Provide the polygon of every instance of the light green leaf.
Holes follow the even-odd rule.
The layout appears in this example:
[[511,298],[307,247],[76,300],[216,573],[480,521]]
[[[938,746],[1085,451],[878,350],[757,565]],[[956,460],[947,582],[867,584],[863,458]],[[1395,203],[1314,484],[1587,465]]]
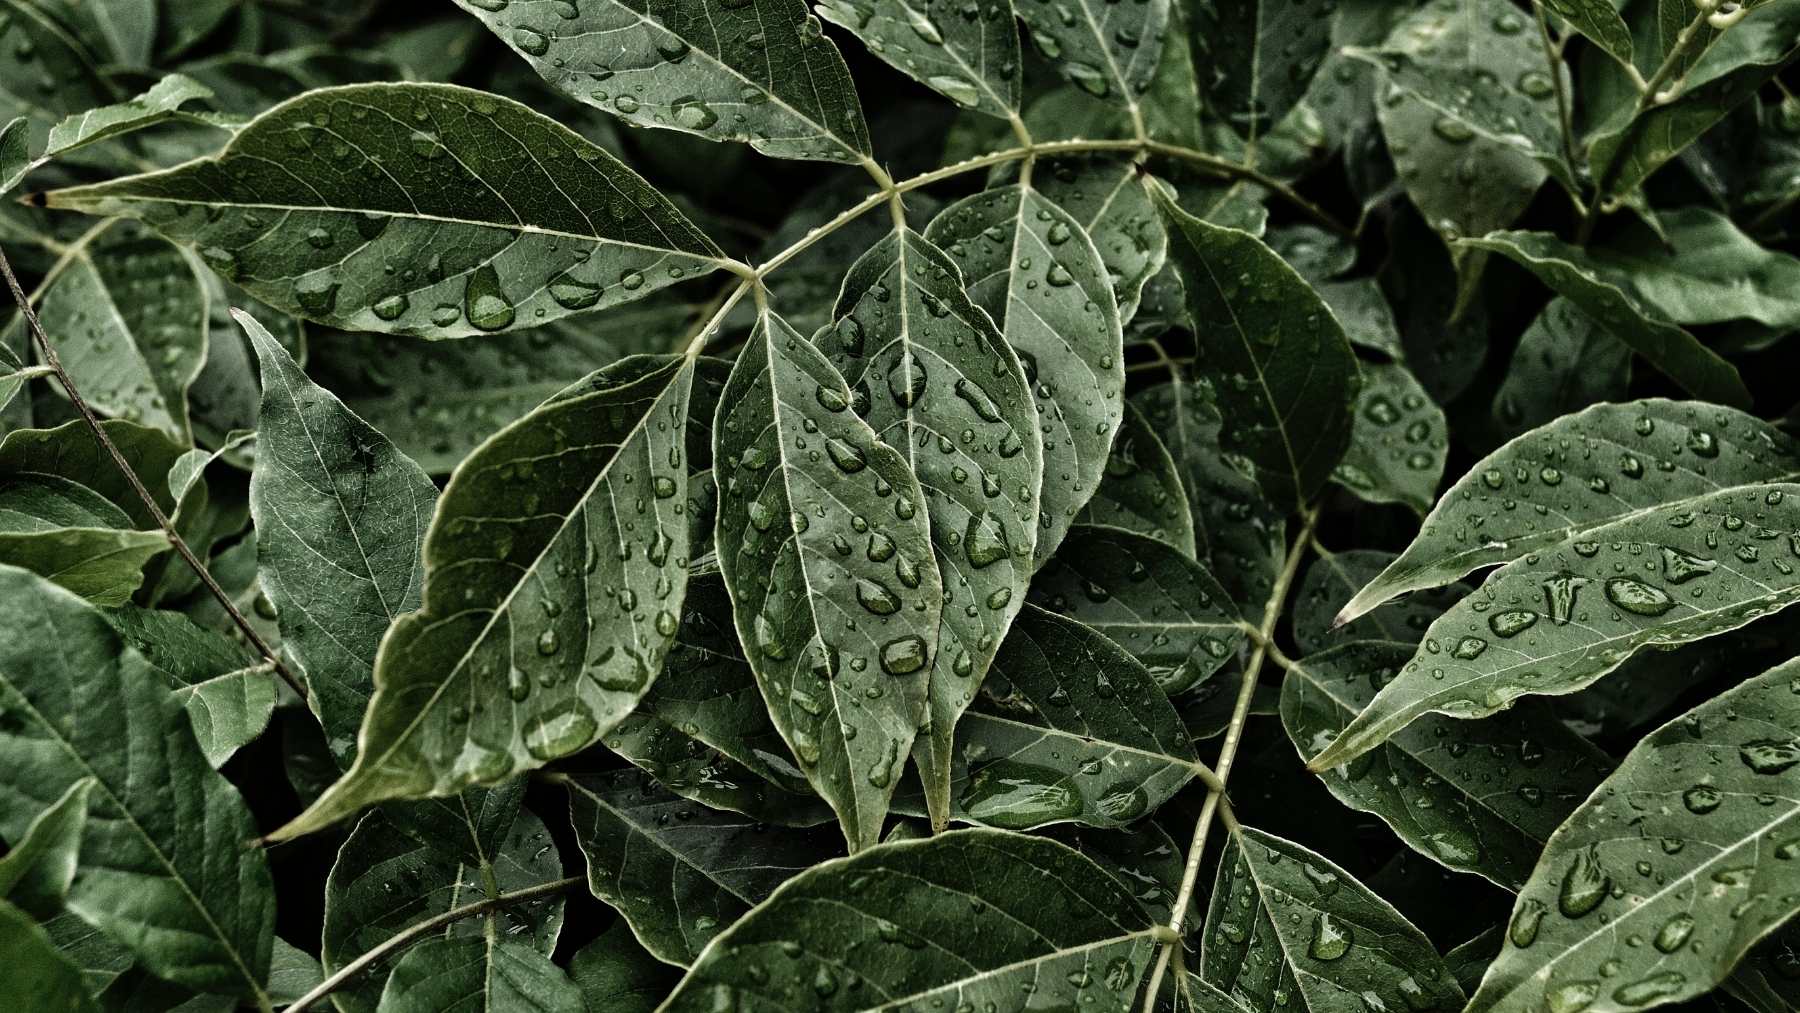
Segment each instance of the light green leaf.
[[1109,278],[1114,279],[1113,290],[1122,323],[1130,321],[1135,314],[1145,284],[1163,267],[1167,251],[1167,233],[1139,180],[1136,163],[1124,159],[1095,156],[1040,161],[1033,183],[1047,199],[1065,209],[1092,238]]
[[1071,528],[1069,539],[1032,582],[1031,603],[1073,619],[1109,639],[1146,666],[1164,692],[1172,697],[1205,681],[1235,654],[1244,637],[1240,616],[1229,594],[1206,567],[1162,542],[1118,528],[1082,525]]
[[672,990],[679,977],[679,972],[651,956],[637,941],[626,922],[621,919],[573,955],[569,960],[568,974],[581,992],[586,1005],[586,1013],[652,1013],[661,1000]]
[[1794,536],[1800,533],[1800,485],[1735,487],[1639,511],[1509,563],[1430,626],[1422,650],[1310,766],[1319,770],[1347,763],[1427,712],[1468,719],[1497,712],[1522,695],[1572,693],[1610,672],[1641,647],[1682,644],[1732,630],[1800,600]]
[[1623,400],[1631,376],[1631,350],[1567,299],[1559,296],[1553,299],[1523,333],[1505,375],[1494,396],[1491,415],[1499,434],[1510,439],[1595,403]]
[[1099,486],[1075,520],[1081,525],[1107,525],[1133,531],[1165,543],[1191,558],[1196,554],[1193,514],[1171,453],[1139,410],[1127,404],[1122,425],[1117,434]]
[[[1321,775],[1332,795],[1351,807],[1380,817],[1408,846],[1450,868],[1482,875],[1511,890],[1523,885],[1551,833],[1583,802],[1612,766],[1609,758],[1560,723],[1548,708],[1534,702],[1484,721],[1462,722],[1436,716],[1420,720],[1345,767]],[[1288,668],[1282,684],[1281,717],[1288,734],[1303,757],[1311,755],[1334,739],[1414,653],[1412,644],[1364,640],[1307,657]]]
[[40,919],[48,919],[60,913],[77,869],[81,841],[85,831],[90,795],[97,782],[93,777],[85,777],[69,786],[62,796],[36,816],[0,859],[0,900]]
[[866,162],[871,152],[868,132],[850,75],[836,46],[801,0],[715,0],[685,5],[666,0],[589,0],[577,6],[542,0],[522,0],[509,4],[480,0],[458,0],[458,5],[478,17],[549,82],[579,100],[643,126],[677,129],[711,139],[743,141],[772,157]]
[[1292,608],[1292,633],[1301,654],[1308,655],[1357,640],[1378,640],[1417,644],[1430,624],[1470,589],[1454,581],[1445,587],[1421,588],[1346,624],[1332,624],[1345,603],[1398,558],[1395,553],[1359,549],[1320,555],[1306,570],[1294,598]]
[[99,1007],[89,995],[79,967],[68,957],[58,951],[45,931],[22,911],[10,904],[0,901],[0,960],[8,969],[8,992],[16,998],[28,998],[35,1008],[63,1013],[98,1013]]
[[750,818],[703,808],[658,788],[637,771],[569,778],[571,816],[577,839],[587,860],[589,886],[594,895],[619,911],[647,950],[659,959],[680,966],[691,965],[710,940],[768,897],[783,881],[843,852],[840,836],[827,827],[801,830],[771,828]]
[[[489,784],[583,749],[628,714],[659,671],[673,635],[687,581],[685,425],[694,360],[634,355],[597,371],[494,435],[462,463],[443,491],[425,538],[422,607],[398,620],[381,642],[355,764],[322,798],[273,836],[281,840],[314,831],[376,800],[449,795],[476,784]],[[397,545],[410,552],[411,527]]]
[[[1637,744],[1618,769],[1553,837],[1513,909],[1507,943],[1483,980],[1468,1009],[1482,1011],[1582,1008],[1600,1013],[1659,1005],[1698,996],[1722,982],[1751,946],[1794,914],[1800,880],[1786,856],[1800,836],[1800,804],[1795,789],[1800,698],[1792,690],[1800,665],[1790,662],[1743,683],[1662,727]],[[1647,941],[1649,945],[1624,945],[1627,938]]]
[[268,988],[272,1001],[278,1005],[290,1004],[322,983],[323,973],[320,961],[307,952],[296,947],[277,936],[274,941]]
[[1078,622],[1032,605],[1022,611],[994,663],[989,692],[995,704],[965,716],[956,750],[969,764],[967,779],[958,778],[954,816],[1011,831],[1070,821],[1107,829],[1126,826],[1158,807],[1197,774],[1196,758],[1185,727],[1148,670],[1111,640]]
[[[796,877],[711,944],[662,1008],[669,1013],[688,1013],[765,996],[769,1008],[808,1008],[822,1013],[868,1009],[870,995],[887,1005],[942,1003],[947,1010],[967,1002],[979,1009],[988,1001],[1017,1009],[1029,984],[1032,1004],[1074,1004],[1091,995],[1097,1008],[1121,1008],[1131,1003],[1153,952],[1154,926],[1129,893],[1089,859],[1054,841],[988,830],[967,830],[888,845],[817,867]],[[861,988],[847,987],[850,970],[862,980]]]
[[1245,826],[1232,833],[1227,851],[1220,861],[1201,942],[1200,979],[1247,1007],[1263,1011],[1291,1005],[1312,1013],[1363,1013],[1373,1006],[1394,1010],[1460,1008],[1463,994],[1429,940],[1389,904],[1341,868],[1299,844]]
[[379,1013],[448,1013],[473,1009],[485,1013],[585,1013],[582,995],[567,975],[545,955],[515,939],[491,936],[480,938],[431,939],[409,948],[390,974],[381,996]]
[[1015,18],[1010,5],[992,4],[967,11],[944,0],[830,0],[817,6],[819,16],[854,33],[881,59],[963,107],[1005,119],[1017,119],[1019,107],[1021,51]]
[[176,72],[165,77],[143,93],[127,101],[88,110],[68,117],[50,128],[44,149],[30,168],[34,168],[73,150],[127,133],[179,119],[222,129],[234,129],[240,122],[225,114],[189,111],[181,108],[189,103],[211,99],[214,93],[202,83]]
[[[67,900],[68,908],[130,948],[142,964],[163,978],[195,989],[259,996],[269,960],[274,912],[273,886],[263,852],[244,846],[257,829],[238,792],[206,763],[179,704],[139,654],[125,646],[97,610],[53,585],[22,570],[0,566],[0,601],[6,602],[8,636],[0,646],[0,770],[12,803],[0,809],[0,835],[17,841],[34,815],[85,777],[96,779],[80,850],[81,862]],[[159,786],[154,793],[135,790],[144,783]]]
[[1305,281],[1267,246],[1249,233],[1208,223],[1185,212],[1159,187],[1154,196],[1170,233],[1170,260],[1182,276],[1190,318],[1197,322],[1198,367],[1213,383],[1221,410],[1232,420],[1222,433],[1224,450],[1245,455],[1255,467],[1257,480],[1273,501],[1286,506],[1304,505],[1323,485],[1349,445],[1352,404],[1360,385],[1356,359],[1335,316]]
[[1357,397],[1350,443],[1332,478],[1367,502],[1406,504],[1422,515],[1431,509],[1442,476],[1449,443],[1448,426],[1443,413],[1404,364],[1361,365],[1363,385]]
[[1240,134],[1253,139],[1264,136],[1298,104],[1330,48],[1333,17],[1302,0],[1225,0],[1195,7],[1191,27],[1197,75],[1203,83],[1208,110]]
[[[512,892],[563,877],[561,863],[543,822],[527,810],[517,810],[517,794],[511,795],[511,805],[499,810],[497,833],[477,845],[480,862],[458,861],[441,850],[402,833],[382,812],[365,815],[341,847],[326,884],[321,953],[323,969],[331,974],[401,931],[451,909],[481,900],[493,892]],[[563,923],[564,899],[558,894],[450,924],[438,938],[481,938],[495,931],[547,956],[554,950]],[[374,1011],[381,994],[382,971],[394,964],[393,957],[374,965],[375,974],[358,976],[332,995],[341,1013]]]
[[[0,441],[0,474],[15,475],[25,473],[52,474],[79,484],[104,496],[130,518],[132,529],[147,529],[159,526],[118,467],[84,422],[76,419],[52,429],[14,429]],[[165,432],[122,420],[104,420],[100,424],[109,439],[133,467],[139,480],[164,512],[173,512],[176,506],[168,486],[167,475],[188,448],[175,442]]]
[[1528,269],[1559,294],[1567,298],[1614,337],[1631,347],[1652,365],[1696,397],[1736,407],[1748,407],[1752,398],[1736,368],[1696,340],[1689,332],[1662,318],[1654,309],[1592,270],[1583,251],[1544,232],[1496,232],[1479,239],[1462,240],[1458,246],[1496,251]]
[[148,661],[182,702],[203,753],[216,770],[237,750],[258,737],[267,726],[277,699],[276,679],[271,667],[242,645],[220,634],[199,626],[180,613],[127,606],[107,613],[107,618],[119,635]]
[[128,600],[141,584],[146,563],[170,547],[163,531],[132,531],[129,516],[94,490],[51,474],[23,473],[0,479],[0,563],[30,570],[99,605],[118,605]]
[[[1693,501],[1731,486],[1800,480],[1800,445],[1779,429],[1735,410],[1691,402],[1650,399],[1627,403],[1597,405],[1520,436],[1478,462],[1446,492],[1401,557],[1355,595],[1337,617],[1340,625],[1403,593],[1444,584],[1483,567],[1501,564],[1566,541],[1589,539],[1592,529],[1658,510],[1677,515]],[[1530,509],[1505,509],[1507,501]]]
[[[1105,262],[1079,222],[1038,190],[1017,184],[975,194],[946,208],[929,226],[925,235],[957,261],[974,302],[989,313],[1019,357],[1038,406],[1044,478],[1034,559],[1039,564],[1048,559],[1079,511],[1100,484],[1111,443],[1123,416],[1123,338]],[[1102,5],[1108,12],[1147,5]]]
[[1610,0],[1544,0],[1542,6],[1558,20],[1594,43],[1620,64],[1630,67],[1633,63],[1634,47],[1631,32],[1619,12],[1618,5]]
[[1141,118],[1140,99],[1155,77],[1170,16],[1169,0],[1111,4],[1102,0],[1073,0],[1060,7],[1042,3],[1020,4],[1014,10],[1025,23],[1039,51],[1053,62],[1062,76],[1089,95],[1128,109],[1135,123]]
[[[913,746],[934,825],[941,829],[947,816],[954,730],[959,717],[971,701],[1024,598],[1031,575],[1045,472],[1033,395],[1018,360],[987,314],[968,299],[957,263],[925,238],[907,228],[877,243],[849,269],[834,311],[836,329],[817,343],[851,388],[853,407],[885,444],[902,456],[921,487],[944,596],[928,687],[928,718]],[[878,526],[864,536],[832,546],[840,554],[860,551],[874,561],[894,546]],[[827,442],[826,451],[840,469],[853,473],[865,467],[863,458],[846,447]]]
[[[1068,824],[1046,829],[1043,834],[1061,842],[1090,858],[1136,898],[1154,920],[1167,922],[1183,878],[1185,862],[1182,850],[1165,830],[1154,821],[1144,820],[1122,829],[1103,830]],[[1200,913],[1190,901],[1189,919],[1197,920]]]
[[943,591],[928,532],[924,495],[906,460],[851,409],[853,392],[827,358],[765,307],[721,397],[713,452],[721,495],[715,536],[719,563],[733,603],[735,625],[773,720],[817,791],[833,806],[853,851],[875,843],[906,757],[926,715],[928,682],[937,654]]
[[[48,206],[142,219],[175,241],[199,251],[208,266],[276,309],[333,326],[443,338],[505,330],[617,305],[719,267],[720,253],[674,206],[614,157],[554,121],[506,98],[444,84],[357,84],[308,92],[257,116],[218,155],[166,170],[46,194]],[[389,265],[424,260],[409,271],[389,272]],[[273,227],[281,241],[265,241]]]
[[16,117],[0,128],[0,196],[9,191],[33,168],[30,144],[30,122],[23,117]]
[[347,770],[356,754],[356,735],[373,692],[372,671],[382,637],[398,617],[420,607],[420,544],[438,492],[424,472],[328,392],[313,383],[265,328],[246,312],[233,310],[259,361],[262,389],[256,460],[250,483],[250,506],[257,534],[258,583],[275,610],[286,655],[299,668],[310,688],[308,704],[318,717],[338,766]]

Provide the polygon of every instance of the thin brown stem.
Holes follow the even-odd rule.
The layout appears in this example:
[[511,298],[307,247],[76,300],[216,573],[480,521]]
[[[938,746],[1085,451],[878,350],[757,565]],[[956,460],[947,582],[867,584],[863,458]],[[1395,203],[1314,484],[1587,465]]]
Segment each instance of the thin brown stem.
[[163,531],[179,556],[191,567],[203,584],[218,601],[249,642],[270,664],[275,672],[304,700],[307,696],[306,688],[283,663],[278,654],[253,627],[185,541],[107,433],[98,417],[79,392],[52,345],[4,253],[0,249],[0,270],[42,356],[94,436]]
[[453,909],[411,926],[381,942],[342,967],[286,1008],[285,1013],[304,1013],[345,983],[371,966],[420,938],[461,920],[541,897],[555,895],[585,882],[585,877],[573,876],[490,897]]

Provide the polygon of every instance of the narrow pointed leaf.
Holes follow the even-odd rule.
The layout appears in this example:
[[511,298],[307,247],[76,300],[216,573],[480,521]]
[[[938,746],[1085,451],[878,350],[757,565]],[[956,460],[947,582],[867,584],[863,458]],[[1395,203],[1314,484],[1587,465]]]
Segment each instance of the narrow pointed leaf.
[[[1029,984],[1032,1003],[1078,1003],[1090,995],[1098,1008],[1121,1008],[1132,1002],[1153,953],[1153,923],[1126,891],[1088,858],[1054,841],[987,830],[971,830],[889,845],[814,868],[783,885],[769,900],[716,939],[661,1008],[668,1013],[709,1010],[734,1001],[744,1010],[809,1009],[822,1013],[870,1009],[873,995],[881,1005],[928,1004],[1018,1007]],[[859,988],[847,987],[852,972],[863,982]]]
[[0,900],[0,959],[9,970],[8,989],[14,997],[27,997],[36,1008],[64,1013],[98,1013],[99,1007],[89,995],[81,970],[70,958],[58,951],[43,929],[17,907]]
[[[1529,704],[1484,721],[1462,722],[1439,716],[1422,719],[1387,740],[1380,749],[1321,776],[1333,795],[1345,804],[1380,817],[1407,845],[1448,867],[1481,875],[1513,890],[1523,885],[1550,835],[1606,775],[1612,761],[1558,721],[1547,707]],[[1306,657],[1288,669],[1282,684],[1281,720],[1303,757],[1333,740],[1414,653],[1410,644],[1365,640]]]
[[164,532],[131,530],[131,520],[122,510],[92,490],[54,475],[26,473],[0,480],[0,563],[30,570],[99,605],[120,605],[140,587],[147,562],[170,548]]
[[1330,48],[1332,19],[1302,0],[1225,0],[1196,8],[1191,27],[1199,79],[1206,83],[1205,93],[1208,109],[1240,134],[1255,138],[1265,136],[1300,101]]
[[[509,99],[448,85],[407,83],[354,85],[311,91],[267,111],[240,130],[219,154],[167,170],[47,193],[49,206],[140,218],[178,243],[195,249],[212,269],[276,309],[333,326],[443,338],[505,330],[617,305],[718,267],[719,251],[674,206],[618,160],[567,128]],[[413,270],[389,271],[392,264],[417,262]]]
[[1165,33],[1170,22],[1169,0],[1147,0],[1141,3],[1109,3],[1104,0],[1073,0],[1062,6],[1040,3],[1019,4],[1014,10],[1024,20],[1039,51],[1051,60],[1064,78],[1089,95],[1128,110],[1135,120],[1141,118],[1141,98],[1155,77]]
[[[882,441],[903,457],[924,492],[933,552],[945,591],[928,688],[929,718],[913,749],[934,823],[941,828],[948,811],[952,744],[957,720],[972,699],[1024,598],[1031,576],[1044,471],[1035,403],[1019,361],[985,312],[970,301],[956,263],[926,239],[909,229],[890,234],[851,266],[835,308],[836,329],[819,344],[851,388],[856,410]],[[878,528],[834,550],[859,552],[872,559],[892,551],[893,541]],[[826,451],[841,470],[861,471],[863,459],[830,442]]]
[[218,768],[240,748],[257,738],[267,726],[277,700],[276,677],[270,666],[243,645],[195,623],[179,613],[128,607],[107,613],[109,621],[125,641],[140,652],[182,702],[199,745],[213,767]]
[[630,712],[659,670],[675,630],[687,579],[685,426],[694,360],[636,355],[601,369],[490,438],[457,469],[440,498],[424,543],[423,606],[391,627],[376,658],[373,695],[359,737],[356,763],[332,789],[274,836],[280,840],[318,829],[374,801],[449,795],[584,749]]
[[[764,310],[727,383],[715,428],[714,459],[721,493],[715,538],[721,569],[735,609],[733,620],[773,720],[817,791],[833,806],[853,850],[875,844],[906,757],[925,716],[929,678],[937,654],[943,591],[931,545],[923,493],[907,462],[850,408],[854,393],[825,357],[774,313]],[[873,533],[886,541],[869,549]]]
[[41,919],[51,918],[61,911],[76,871],[81,841],[85,830],[90,795],[97,782],[92,777],[73,782],[62,796],[35,817],[0,860],[0,900]]
[[[163,978],[195,989],[259,996],[269,961],[275,898],[264,854],[244,846],[257,829],[237,790],[211,769],[193,737],[180,705],[138,653],[126,647],[98,612],[68,593],[22,570],[0,567],[0,600],[7,602],[9,636],[0,650],[0,775],[9,804],[0,808],[0,834],[16,841],[36,814],[85,777],[95,778],[78,871],[67,899],[69,909],[128,947],[145,966]],[[154,794],[133,790],[142,783],[161,786]]]
[[972,298],[999,324],[1008,344],[1017,352],[1038,403],[1044,476],[1035,559],[1040,564],[1050,556],[1076,515],[1100,483],[1111,442],[1123,418],[1123,338],[1107,269],[1091,239],[1072,216],[1035,189],[1014,185],[971,196],[944,210],[929,226],[925,235],[958,262]]
[[34,167],[30,146],[30,122],[23,117],[17,117],[0,127],[0,196],[9,191]]
[[1241,619],[1229,595],[1207,568],[1161,542],[1122,529],[1081,525],[1074,528],[1060,550],[1032,582],[1031,601],[1047,610],[1068,616],[1114,642],[1146,666],[1164,692],[1172,696],[1202,683],[1234,655],[1244,636]]
[[[1344,623],[1403,593],[1445,584],[1477,569],[1519,559],[1534,551],[1585,537],[1587,531],[1665,506],[1678,514],[1680,505],[1730,486],[1800,480],[1800,445],[1778,429],[1739,411],[1694,403],[1649,399],[1630,403],[1596,405],[1514,439],[1480,461],[1447,490],[1404,553],[1346,604],[1336,621]],[[1507,501],[1529,509],[1506,509]]]
[[1417,645],[1430,624],[1470,589],[1456,582],[1441,588],[1425,588],[1390,602],[1364,616],[1339,626],[1333,622],[1346,602],[1398,558],[1394,553],[1371,550],[1349,550],[1321,556],[1308,566],[1292,601],[1292,633],[1302,655],[1308,655],[1357,640],[1380,640]]
[[1004,119],[1018,117],[1021,79],[1021,49],[1015,16],[1010,5],[992,4],[972,9],[943,0],[831,0],[816,7],[819,16],[852,32],[883,60],[961,106]]
[[710,0],[684,5],[667,0],[587,0],[577,6],[527,0],[509,5],[473,0],[458,0],[458,5],[476,16],[551,83],[575,98],[639,125],[677,129],[715,140],[740,140],[773,157],[859,162],[869,158],[870,138],[849,73],[836,47],[801,0]]
[[1197,554],[1192,510],[1175,463],[1169,451],[1141,411],[1128,405],[1098,488],[1076,519],[1080,525],[1106,525],[1133,531],[1165,543],[1191,558]]
[[1332,478],[1367,502],[1400,502],[1423,515],[1431,509],[1443,471],[1449,443],[1448,426],[1443,412],[1403,364],[1362,365],[1363,385],[1356,402],[1350,443]]
[[88,110],[68,117],[51,128],[37,165],[76,149],[126,133],[168,122],[179,118],[221,128],[234,128],[238,121],[227,115],[182,109],[189,103],[213,98],[213,90],[186,75],[175,73],[165,77],[140,95],[126,101]]
[[1212,379],[1221,410],[1233,420],[1223,433],[1224,448],[1250,458],[1260,483],[1275,502],[1293,507],[1311,499],[1327,480],[1349,444],[1352,403],[1360,387],[1357,361],[1333,313],[1293,269],[1257,238],[1240,230],[1214,225],[1185,213],[1159,186],[1154,196],[1170,232],[1170,260],[1183,278],[1189,314],[1196,323],[1202,375]]
[[579,1013],[585,1009],[582,996],[564,971],[531,946],[505,936],[469,939],[430,939],[408,949],[388,977],[378,1009],[382,1013],[461,1013],[472,1009],[483,1013]]
[[1427,712],[1469,719],[1494,713],[1522,695],[1572,693],[1610,672],[1643,646],[1680,644],[1727,632],[1800,600],[1800,485],[1740,486],[1629,516],[1508,564],[1433,623],[1419,652],[1311,766],[1321,770],[1351,761]]
[[1740,408],[1749,407],[1752,398],[1736,368],[1682,329],[1585,266],[1585,258],[1577,249],[1544,232],[1496,232],[1482,238],[1461,241],[1460,247],[1488,250],[1502,254],[1528,270],[1599,323],[1606,331],[1644,357],[1649,363],[1696,397]]
[[[1795,730],[1800,719],[1800,698],[1791,689],[1800,667],[1792,661],[1741,684],[1653,732],[1634,748],[1618,769],[1552,838],[1513,910],[1506,944],[1486,974],[1468,1009],[1477,1012],[1565,1007],[1608,1012],[1694,998],[1720,984],[1753,945],[1799,911],[1800,874],[1786,857],[1800,837],[1800,799]],[[1649,945],[1625,945],[1626,939],[1641,939]]]
[[1314,1013],[1363,1013],[1373,1005],[1392,1010],[1460,1008],[1462,993],[1431,942],[1388,903],[1341,868],[1299,844],[1247,827],[1235,831],[1219,865],[1201,943],[1200,978],[1240,1003],[1259,1011],[1286,1007]]
[[250,506],[258,537],[258,581],[277,613],[285,654],[304,674],[310,689],[308,704],[318,716],[338,765],[347,768],[355,755],[355,737],[372,693],[372,670],[382,636],[398,617],[419,608],[422,573],[418,552],[438,491],[421,469],[327,391],[313,383],[268,331],[246,312],[234,311],[258,358],[262,386],[256,460],[250,483]]
[[683,967],[691,965],[710,940],[764,900],[781,882],[843,852],[841,837],[830,828],[798,830],[770,827],[746,817],[701,808],[652,784],[636,771],[570,778],[571,815],[577,839],[587,860],[589,888],[595,896],[618,909],[643,945],[660,960]]

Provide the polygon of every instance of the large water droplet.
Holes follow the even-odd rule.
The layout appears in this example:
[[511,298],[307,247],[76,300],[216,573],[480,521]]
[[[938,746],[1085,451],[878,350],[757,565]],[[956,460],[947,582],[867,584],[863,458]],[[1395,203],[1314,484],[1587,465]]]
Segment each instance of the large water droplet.
[[1632,578],[1617,577],[1606,580],[1604,592],[1609,601],[1624,611],[1647,617],[1660,616],[1674,607],[1674,602],[1668,594],[1660,589]]
[[1565,917],[1580,918],[1594,911],[1607,896],[1611,883],[1609,875],[1600,864],[1596,853],[1591,848],[1578,851],[1564,875],[1558,897],[1558,908]]
[[524,742],[527,751],[540,760],[549,760],[570,754],[586,746],[598,731],[598,724],[585,705],[575,699],[561,707],[539,716],[530,722],[525,731]]
[[891,641],[882,646],[880,659],[881,667],[890,675],[905,675],[918,671],[925,666],[928,656],[927,648],[924,639],[915,635],[908,635]]
[[1342,958],[1350,949],[1354,941],[1354,932],[1349,924],[1334,918],[1328,912],[1319,912],[1314,915],[1311,939],[1308,946],[1308,955],[1317,960],[1329,962]]
[[1081,813],[1084,800],[1078,789],[1055,770],[1008,760],[998,760],[975,771],[960,798],[963,810],[969,817],[998,828],[1022,831],[1051,822],[1072,819]]
[[515,307],[502,290],[497,272],[492,264],[487,264],[471,275],[466,286],[464,296],[464,314],[472,326],[485,331],[498,331],[510,325],[515,320]]

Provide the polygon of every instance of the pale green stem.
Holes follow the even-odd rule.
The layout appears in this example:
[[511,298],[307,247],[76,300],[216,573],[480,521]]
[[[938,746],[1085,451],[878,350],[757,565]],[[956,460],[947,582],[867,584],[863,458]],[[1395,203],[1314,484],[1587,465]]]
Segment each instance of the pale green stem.
[[1547,13],[1541,0],[1534,0],[1533,4],[1539,28],[1548,70],[1554,86],[1565,157],[1572,170],[1576,165],[1576,147],[1571,107],[1564,81],[1563,45],[1553,37]]

